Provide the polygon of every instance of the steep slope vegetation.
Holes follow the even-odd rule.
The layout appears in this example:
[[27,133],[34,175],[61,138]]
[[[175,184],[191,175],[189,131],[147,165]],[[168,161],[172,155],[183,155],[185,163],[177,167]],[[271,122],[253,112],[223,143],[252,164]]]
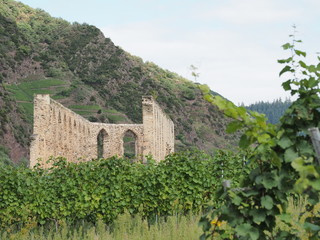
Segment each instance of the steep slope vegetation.
[[[95,27],[87,24],[69,23],[61,19],[53,18],[42,10],[35,10],[21,3],[10,0],[0,0],[0,80],[11,93],[17,104],[25,109],[25,118],[30,126],[32,119],[32,98],[34,93],[50,93],[52,97],[91,120],[96,121],[115,123],[124,122],[141,122],[141,95],[153,95],[165,111],[175,121],[176,135],[176,148],[181,149],[194,146],[207,151],[232,145],[234,137],[224,135],[224,129],[226,120],[222,114],[203,100],[197,85],[169,71],[162,69],[150,62],[144,62],[139,58],[131,55],[113,44],[109,38],[105,38],[101,31]],[[24,136],[30,133],[24,132]],[[25,144],[25,150],[29,146]]]
[[7,158],[11,159],[15,162],[28,158],[28,147],[30,139],[31,131],[31,124],[27,122],[24,115],[22,110],[15,103],[13,99],[9,95],[2,85],[0,85],[0,163]]

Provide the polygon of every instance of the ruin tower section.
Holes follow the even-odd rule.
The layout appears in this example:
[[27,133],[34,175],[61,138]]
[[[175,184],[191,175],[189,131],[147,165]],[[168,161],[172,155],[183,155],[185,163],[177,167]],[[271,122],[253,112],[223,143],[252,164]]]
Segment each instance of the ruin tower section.
[[134,147],[136,158],[143,159],[147,155],[152,155],[156,161],[164,160],[165,156],[174,151],[174,125],[170,118],[165,114],[153,98],[149,96],[143,97],[142,101],[143,117],[143,124],[119,124],[93,123],[70,110],[51,98],[46,94],[39,94],[34,96],[34,122],[32,139],[30,151],[30,167],[34,167],[38,163],[44,168],[50,167],[52,163],[46,161],[53,157],[64,157],[70,162],[87,161],[101,157],[105,158],[124,155],[124,136],[128,131],[135,136],[135,142]]
[[174,152],[174,126],[173,122],[163,111],[157,103],[152,96],[144,96],[142,100],[143,118],[144,134],[145,146],[143,154],[144,156],[148,155],[152,155],[156,159],[164,159],[166,155]]

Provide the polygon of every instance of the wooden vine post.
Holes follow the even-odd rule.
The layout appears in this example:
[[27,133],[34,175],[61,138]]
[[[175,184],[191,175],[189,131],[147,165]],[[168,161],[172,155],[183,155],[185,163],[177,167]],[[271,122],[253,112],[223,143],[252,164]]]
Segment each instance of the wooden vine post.
[[318,128],[309,128],[308,130],[310,134],[314,149],[315,150],[317,159],[318,165],[320,165],[320,133]]

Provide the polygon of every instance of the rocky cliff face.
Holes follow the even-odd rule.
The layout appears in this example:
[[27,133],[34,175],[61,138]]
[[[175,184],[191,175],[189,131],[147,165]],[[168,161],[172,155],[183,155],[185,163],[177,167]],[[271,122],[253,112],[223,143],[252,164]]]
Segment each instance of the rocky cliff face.
[[[77,105],[98,107],[99,111],[88,114],[81,112],[84,116],[95,121],[116,123],[120,121],[135,122],[141,122],[141,96],[146,95],[152,95],[169,116],[174,120],[176,132],[176,149],[182,149],[194,146],[207,151],[233,145],[233,137],[225,136],[224,129],[227,121],[217,109],[204,101],[196,84],[183,78],[172,72],[162,69],[150,62],[144,62],[139,58],[131,55],[113,44],[111,40],[105,37],[100,30],[93,26],[87,24],[69,23],[61,19],[52,18],[42,10],[35,10],[23,4],[10,0],[0,0],[0,80],[10,92],[12,100],[25,110],[25,114],[21,113],[21,121],[27,126],[23,131],[23,136],[30,135],[32,119],[32,93],[49,93],[56,99],[68,107]],[[23,140],[20,144],[24,150],[17,151],[24,155],[28,146],[27,140]],[[19,142],[12,129],[8,128],[6,134],[11,134],[15,141]],[[8,124],[13,126],[14,119],[8,117]],[[17,108],[9,110],[6,115],[12,114]],[[118,115],[111,115],[111,111],[116,111]],[[2,133],[2,137],[9,138]]]

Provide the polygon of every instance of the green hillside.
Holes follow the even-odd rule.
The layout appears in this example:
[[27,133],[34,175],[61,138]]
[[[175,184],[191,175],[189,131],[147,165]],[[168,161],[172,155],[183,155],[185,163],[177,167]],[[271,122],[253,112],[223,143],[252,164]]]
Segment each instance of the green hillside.
[[[3,85],[4,91],[9,92],[12,98],[22,110],[24,119],[29,125],[30,130],[32,125],[32,96],[36,93],[48,93],[59,102],[92,121],[115,123],[138,123],[142,122],[141,99],[142,95],[152,95],[175,123],[176,149],[180,150],[194,146],[209,152],[217,148],[231,147],[235,141],[234,136],[226,136],[224,130],[227,120],[216,108],[210,105],[202,99],[202,95],[196,84],[172,72],[162,69],[153,63],[144,61],[138,57],[133,56],[118,47],[97,28],[88,24],[70,23],[62,19],[54,18],[42,10],[31,8],[21,3],[10,0],[0,0],[0,81]],[[23,148],[28,149],[28,145],[24,143]],[[6,145],[2,140],[1,145]]]

